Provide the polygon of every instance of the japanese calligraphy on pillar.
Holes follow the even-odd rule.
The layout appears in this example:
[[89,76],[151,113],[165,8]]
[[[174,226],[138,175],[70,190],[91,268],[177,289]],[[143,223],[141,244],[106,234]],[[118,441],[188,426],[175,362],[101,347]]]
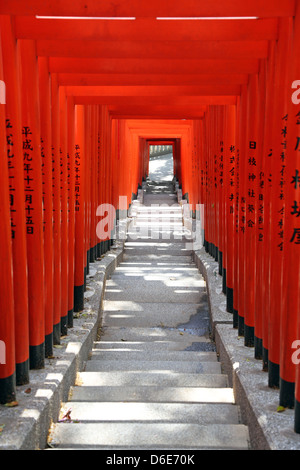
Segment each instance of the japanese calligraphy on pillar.
[[[292,187],[295,197],[293,204],[290,209],[290,216],[292,216],[294,220],[292,225],[293,227],[291,235],[289,239],[290,243],[300,245],[300,167],[295,167],[290,183]],[[294,148],[295,152],[300,152],[300,134],[296,138],[295,146]],[[300,112],[298,112],[295,117],[297,118],[295,122],[298,127],[300,124]],[[294,159],[298,164],[299,160],[299,157]]]
[[32,133],[29,126],[25,126],[22,128],[23,144],[23,150],[24,172],[24,181],[25,185],[24,189],[25,193],[25,205],[26,227],[26,233],[31,236],[34,232],[34,224],[33,213],[34,209],[33,204],[33,195],[34,191],[33,184],[33,168],[32,166],[33,156],[32,138],[31,140]]
[[67,152],[67,165],[66,169],[67,173],[67,205],[68,219],[69,221],[70,207],[70,203],[71,179],[71,159],[70,154],[71,153]]
[[80,176],[80,158],[81,160],[80,151],[80,147],[77,143],[75,146],[75,210],[77,213],[80,209],[80,192],[81,194],[80,187],[81,183]]
[[240,184],[239,165],[239,149],[236,149],[235,161],[236,167],[235,172],[236,170],[235,183],[235,229],[236,233],[238,233],[239,227],[239,199],[240,197],[239,192]]
[[16,222],[14,217],[16,212],[15,203],[15,183],[14,178],[15,180],[14,173],[14,160],[15,156],[13,147],[14,145],[13,141],[12,126],[11,122],[8,118],[6,121],[6,126],[7,134],[6,132],[7,150],[8,163],[9,181],[9,189],[10,209],[11,225],[11,229],[12,239],[16,238],[15,237]]
[[220,141],[220,155],[219,172],[219,181],[221,188],[222,188],[224,180],[224,156],[223,154],[224,150],[223,141]]
[[264,202],[265,194],[264,196],[265,182],[265,174],[262,170],[262,168],[259,172],[258,179],[258,199],[257,216],[258,238],[258,242],[263,242],[264,238]]
[[256,157],[257,141],[249,141],[247,175],[247,202],[245,210],[246,214],[246,224],[247,228],[252,229],[255,227],[256,221],[255,217],[256,211],[256,189],[257,167],[257,155]]
[[214,156],[214,186],[216,190],[218,187],[218,157],[216,153]]
[[235,146],[231,144],[229,148],[229,181],[228,179],[229,185],[229,213],[232,217],[234,214],[235,194],[235,188],[234,190],[235,182],[235,161],[236,157],[235,156],[236,150]]
[[277,247],[278,247],[280,251],[283,251],[284,226],[284,221],[285,209],[284,202],[285,170],[286,165],[285,165],[287,142],[287,127],[288,115],[284,115],[282,119],[282,123],[283,123],[281,131],[281,136],[282,138],[281,143],[280,162],[279,190],[278,199],[279,197],[280,206],[278,210],[278,230],[277,235],[279,239]]
[[[42,166],[42,191],[43,207],[43,211],[45,214],[45,180],[46,176],[45,171],[45,155],[44,142],[42,137],[41,140],[41,148]],[[43,230],[45,230],[46,221],[44,216],[43,221]]]

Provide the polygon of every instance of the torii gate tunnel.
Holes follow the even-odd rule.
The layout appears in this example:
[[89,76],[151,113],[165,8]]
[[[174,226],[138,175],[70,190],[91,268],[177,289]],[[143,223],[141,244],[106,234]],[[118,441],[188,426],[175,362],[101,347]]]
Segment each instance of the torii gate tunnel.
[[[1,223],[0,242],[0,403],[14,401],[18,385],[30,383],[30,370],[42,368],[53,347],[73,324],[73,314],[84,308],[85,277],[89,264],[111,247],[115,219],[121,211],[127,210],[148,172],[149,148],[154,142],[173,146],[174,172],[195,218],[200,213],[206,251],[218,262],[228,309],[232,314],[233,326],[244,339],[244,348],[253,347],[254,355],[268,373],[268,386],[278,388],[278,404],[294,409],[295,432],[300,433],[300,78],[300,2],[295,0],[232,0],[212,1],[176,0],[78,1],[0,0],[0,92],[1,171],[0,176]],[[99,237],[96,226],[104,214],[97,208],[107,204],[115,208],[114,220],[108,220],[108,231]]]

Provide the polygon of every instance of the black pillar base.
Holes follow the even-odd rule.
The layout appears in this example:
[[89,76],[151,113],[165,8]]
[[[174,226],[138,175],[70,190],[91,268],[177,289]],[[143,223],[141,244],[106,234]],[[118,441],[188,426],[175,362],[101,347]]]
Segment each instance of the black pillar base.
[[295,407],[294,424],[294,430],[295,432],[300,434],[300,402],[297,400],[295,400]]
[[244,325],[244,342],[245,346],[250,347],[254,347],[254,327],[249,326],[245,324]]
[[45,357],[49,357],[53,356],[53,332],[45,336]]
[[240,336],[244,336],[244,317],[243,317],[240,315],[238,315],[238,335]]
[[72,328],[73,326],[74,310],[73,308],[68,311],[68,325],[67,323],[68,328]]
[[268,359],[268,350],[264,347],[263,346],[262,363],[262,370],[264,371],[268,371],[269,360]]
[[215,256],[215,261],[218,262],[219,258],[219,251],[218,247],[215,247],[215,254],[214,258]]
[[45,343],[43,343],[39,345],[29,346],[29,357],[30,369],[40,369],[44,368],[45,364]]
[[90,250],[87,251],[86,260],[86,274],[89,274],[89,270],[90,256]]
[[219,259],[218,257],[219,263],[219,275],[222,275],[223,269],[223,254],[220,250],[219,253]]
[[233,289],[228,287],[226,289],[226,306],[227,312],[232,313],[233,313]]
[[97,245],[97,258],[100,258],[101,254],[101,243],[100,241]]
[[86,267],[88,266],[84,267],[84,293],[86,290],[86,284],[88,271],[88,267]]
[[233,328],[236,328],[237,330],[238,326],[238,320],[239,316],[238,314],[238,310],[234,309],[233,312]]
[[29,359],[27,359],[27,360],[21,363],[17,363],[16,366],[16,385],[18,386],[28,384],[30,380],[29,377]]
[[296,403],[295,398],[295,383],[286,381],[284,379],[280,378],[279,382],[280,386],[279,402],[280,406],[282,406],[286,408],[294,408]]
[[3,404],[9,403],[16,400],[16,382],[15,373],[10,376],[5,378],[1,378],[0,381],[0,403]]
[[63,336],[67,335],[67,329],[68,319],[68,315],[63,316],[65,317],[61,317],[61,335]]
[[222,282],[222,292],[226,295],[227,286],[226,277],[226,268],[223,267],[222,276],[223,277]]
[[271,388],[279,388],[279,365],[269,360],[268,363],[268,386]]
[[85,286],[83,285],[79,286],[74,286],[74,312],[79,312],[83,310],[84,308],[84,294]]
[[255,359],[262,359],[262,339],[258,338],[255,335],[254,341],[254,345],[255,351],[254,355]]
[[53,344],[60,344],[61,328],[60,321],[59,323],[54,325],[53,328]]

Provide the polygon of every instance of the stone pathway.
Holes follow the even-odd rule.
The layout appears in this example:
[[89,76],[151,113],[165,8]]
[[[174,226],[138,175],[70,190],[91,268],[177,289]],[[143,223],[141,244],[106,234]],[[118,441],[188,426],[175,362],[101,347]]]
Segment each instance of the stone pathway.
[[119,265],[106,285],[102,325],[99,339],[94,346],[84,371],[80,373],[76,384],[71,390],[68,402],[63,404],[62,416],[71,408],[71,420],[55,424],[52,428],[49,439],[50,446],[60,449],[174,449],[248,449],[248,428],[239,422],[239,409],[234,400],[233,391],[228,385],[227,376],[222,373],[222,368],[209,335],[209,318],[205,283],[192,259],[190,248],[184,235],[181,207],[177,202],[172,183],[157,183],[149,182],[144,195],[144,203],[137,207],[137,214],[129,227],[123,262]]

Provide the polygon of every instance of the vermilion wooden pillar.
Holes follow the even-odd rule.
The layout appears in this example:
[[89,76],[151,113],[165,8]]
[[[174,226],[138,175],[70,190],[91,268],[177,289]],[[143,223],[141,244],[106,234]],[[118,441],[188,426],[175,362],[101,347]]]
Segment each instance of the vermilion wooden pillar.
[[[219,105],[218,110],[219,132],[217,137],[216,135],[216,147],[218,158],[218,168],[215,169],[217,172],[218,204],[218,221],[219,231],[218,250],[218,254],[219,274],[223,276],[223,270],[225,265],[223,263],[223,253],[225,255],[225,244],[226,242],[224,226],[225,222],[224,216],[225,212],[225,200],[226,195],[225,190],[226,190],[225,183],[224,153],[225,149],[224,148],[225,144],[224,139],[224,108]],[[225,278],[224,280],[224,290],[225,288]]]
[[3,48],[2,47],[3,57],[4,81],[6,86],[6,103],[5,107],[6,119],[6,132],[7,154],[9,177],[9,191],[11,215],[11,228],[13,255],[14,289],[15,331],[16,357],[16,382],[18,386],[29,382],[29,329],[28,306],[28,287],[25,218],[24,189],[24,173],[21,110],[20,77],[18,72],[17,55],[17,43],[13,33],[12,18],[2,16],[0,24]]
[[264,140],[268,123],[266,116],[266,61],[261,59],[258,80],[258,91],[259,95],[258,106],[258,114],[259,120],[257,146],[260,157],[258,161],[256,183],[257,204],[256,205],[256,250],[255,254],[256,258],[256,267],[255,284],[256,288],[255,307],[255,316],[254,355],[256,359],[262,359],[263,318],[264,314],[264,297],[266,289],[263,268],[264,260],[266,253],[265,228],[268,223],[265,217],[266,178],[267,162],[265,153]]
[[239,153],[239,222],[238,245],[238,277],[239,281],[238,286],[238,303],[237,307],[238,315],[238,333],[240,336],[244,336],[245,309],[245,241],[246,219],[246,194],[245,187],[246,189],[245,173],[247,150],[246,140],[247,116],[247,86],[241,86],[241,96],[239,106],[239,121],[238,125]]
[[292,61],[291,50],[292,18],[285,18],[279,20],[279,37],[277,42],[275,68],[275,76],[273,94],[273,127],[271,164],[272,180],[270,228],[271,233],[270,242],[270,304],[268,366],[269,386],[274,387],[279,387],[280,367],[280,348],[282,308],[283,283],[284,241],[285,195],[286,178],[285,173],[287,154],[286,150],[288,137],[288,97],[286,92],[288,85],[288,72],[291,59]]
[[[102,108],[103,107],[99,106],[98,111],[98,192],[97,207],[102,203],[103,195],[103,186],[102,182],[103,174],[103,147],[102,124],[103,119],[102,114]],[[101,239],[100,239],[97,234],[98,248],[98,256],[101,256],[103,252],[103,243]]]
[[[0,174],[0,186],[1,198],[0,211],[2,224],[2,228],[0,234],[1,239],[0,248],[1,267],[0,274],[0,306],[2,314],[0,316],[0,351],[1,355],[0,366],[0,404],[11,402],[16,399],[16,378],[15,371],[16,367],[15,360],[15,330],[14,307],[13,265],[12,254],[12,247],[10,219],[9,183],[7,161],[7,154],[5,120],[5,106],[3,102],[0,106],[0,151],[1,161],[5,163]],[[2,53],[2,45],[0,39],[0,79],[5,85],[3,72]]]
[[97,188],[98,178],[97,166],[98,148],[98,118],[97,105],[94,105],[92,109],[92,114],[93,136],[93,166],[92,170],[93,174],[93,190],[92,213],[92,231],[91,235],[92,251],[92,256],[91,261],[95,261],[97,258],[97,246],[96,223],[97,198],[97,191],[96,193]]
[[258,162],[260,157],[258,147],[258,122],[259,118],[258,113],[258,74],[253,74],[249,77],[247,103],[247,126],[244,157],[245,161],[244,173],[245,193],[245,209],[244,214],[245,218],[244,222],[245,230],[244,250],[245,268],[245,291],[244,306],[245,310],[244,317],[244,340],[246,346],[254,346],[254,334],[255,326],[254,321],[256,288],[255,290],[256,274],[255,254],[256,252],[256,231],[257,199],[256,183]]
[[234,213],[234,248],[235,252],[234,259],[234,282],[233,307],[233,327],[238,329],[238,316],[239,294],[240,290],[239,289],[239,230],[240,208],[240,129],[239,125],[240,121],[240,113],[241,109],[240,104],[240,96],[237,97],[236,112],[236,142],[235,165],[235,190]]
[[85,111],[83,105],[76,105],[75,108],[75,255],[74,278],[74,312],[78,312],[84,309],[84,291],[86,256],[85,231],[85,169],[86,165],[85,154]]
[[[292,158],[288,159],[286,172],[287,182],[285,232],[286,250],[286,255],[284,267],[284,291],[286,294],[286,300],[284,304],[286,308],[285,313],[286,328],[285,343],[288,348],[293,337],[292,331],[295,317],[297,317],[297,332],[296,330],[297,351],[293,348],[293,353],[297,352],[297,360],[292,362],[296,369],[295,386],[295,419],[294,428],[297,433],[300,433],[300,357],[299,353],[300,325],[300,295],[299,291],[300,279],[300,225],[299,221],[300,215],[300,106],[299,101],[296,105],[290,101],[289,142],[288,149]],[[292,51],[292,64],[290,78],[292,81],[297,80],[300,75],[300,63],[298,51],[300,44],[300,12],[299,3],[297,3],[297,9],[294,24],[294,31]],[[281,385],[280,390],[289,390],[288,394],[289,402],[292,394],[291,384],[287,383],[287,387],[282,388],[283,382]],[[281,375],[281,383],[285,379]],[[290,382],[291,378],[287,376],[287,380]],[[295,347],[294,340],[291,347]]]
[[25,196],[26,229],[27,239],[29,317],[30,357],[30,367],[36,369],[44,367],[45,349],[45,282],[44,259],[43,217],[42,188],[42,164],[40,134],[38,67],[34,40],[19,40],[20,52],[20,61],[22,85],[22,117],[23,151]]
[[[270,297],[271,299],[270,280],[270,239],[271,235],[270,228],[271,207],[272,187],[272,178],[271,161],[273,153],[273,99],[274,89],[273,89],[275,69],[276,42],[271,40],[270,47],[269,56],[266,63],[266,98],[265,127],[263,147],[264,190],[263,199],[263,207],[259,206],[263,212],[264,223],[263,226],[263,245],[264,254],[262,264],[262,303],[261,307],[262,317],[262,366],[264,371],[268,371],[269,361],[268,362],[269,337]],[[258,244],[262,243],[258,239]]]
[[91,210],[91,145],[91,106],[89,105],[84,106],[85,116],[84,121],[85,125],[84,129],[85,135],[85,171],[84,175],[85,181],[84,188],[85,186],[85,196],[84,200],[85,210],[85,250],[86,254],[85,267],[85,291],[86,289],[86,277],[89,273],[90,251],[90,232]]
[[[223,156],[224,143],[223,126],[223,119],[224,117],[222,108],[218,106],[215,110],[215,124],[214,147],[215,145],[214,154],[214,183],[215,215],[215,239],[214,256],[216,261],[218,261],[219,254],[219,250],[222,245],[222,241],[223,236],[222,231],[222,202],[220,198],[221,178],[222,169],[221,168]],[[223,241],[224,244],[224,238]]]
[[39,73],[40,109],[40,121],[41,143],[43,185],[43,203],[44,225],[43,229],[44,233],[45,277],[45,353],[46,357],[53,355],[53,335],[54,313],[54,263],[53,240],[53,203],[52,148],[51,113],[51,85],[48,64],[48,59],[44,57],[39,57],[38,61]]
[[296,17],[293,22],[292,43],[289,74],[286,83],[286,97],[288,101],[287,144],[285,159],[285,202],[284,235],[283,282],[282,310],[280,356],[280,406],[295,407],[295,422],[294,427],[296,432],[300,434],[300,391],[299,372],[300,306],[300,225],[299,221],[300,215],[300,105],[298,101],[293,99],[292,83],[299,78],[300,70],[300,64],[298,51],[300,43],[300,13],[299,4],[297,3]]
[[236,107],[233,105],[226,106],[225,113],[224,158],[223,157],[225,192],[224,190],[225,200],[223,218],[227,219],[224,225],[224,233],[226,241],[226,297],[227,311],[233,313],[234,278],[234,266],[235,248],[234,225],[235,203],[235,183],[236,177],[235,173],[236,157]]
[[68,126],[67,130],[68,134],[67,148],[68,162],[68,212],[69,216],[68,225],[68,327],[73,327],[74,301],[74,286],[75,242],[75,163],[75,106],[73,97],[67,97],[67,114]]
[[52,159],[53,167],[52,171],[53,177],[53,183],[52,187],[53,191],[53,224],[54,270],[54,299],[53,338],[54,344],[60,344],[61,328],[61,302],[62,290],[61,283],[62,269],[61,267],[62,259],[61,223],[61,188],[60,175],[61,171],[60,162],[60,124],[59,101],[59,87],[57,74],[51,74],[51,95],[52,147]]
[[68,249],[68,183],[68,159],[67,157],[68,147],[67,101],[64,87],[59,87],[60,130],[60,177],[61,199],[61,335],[67,335],[68,319],[68,274],[69,262],[68,258],[69,254]]

